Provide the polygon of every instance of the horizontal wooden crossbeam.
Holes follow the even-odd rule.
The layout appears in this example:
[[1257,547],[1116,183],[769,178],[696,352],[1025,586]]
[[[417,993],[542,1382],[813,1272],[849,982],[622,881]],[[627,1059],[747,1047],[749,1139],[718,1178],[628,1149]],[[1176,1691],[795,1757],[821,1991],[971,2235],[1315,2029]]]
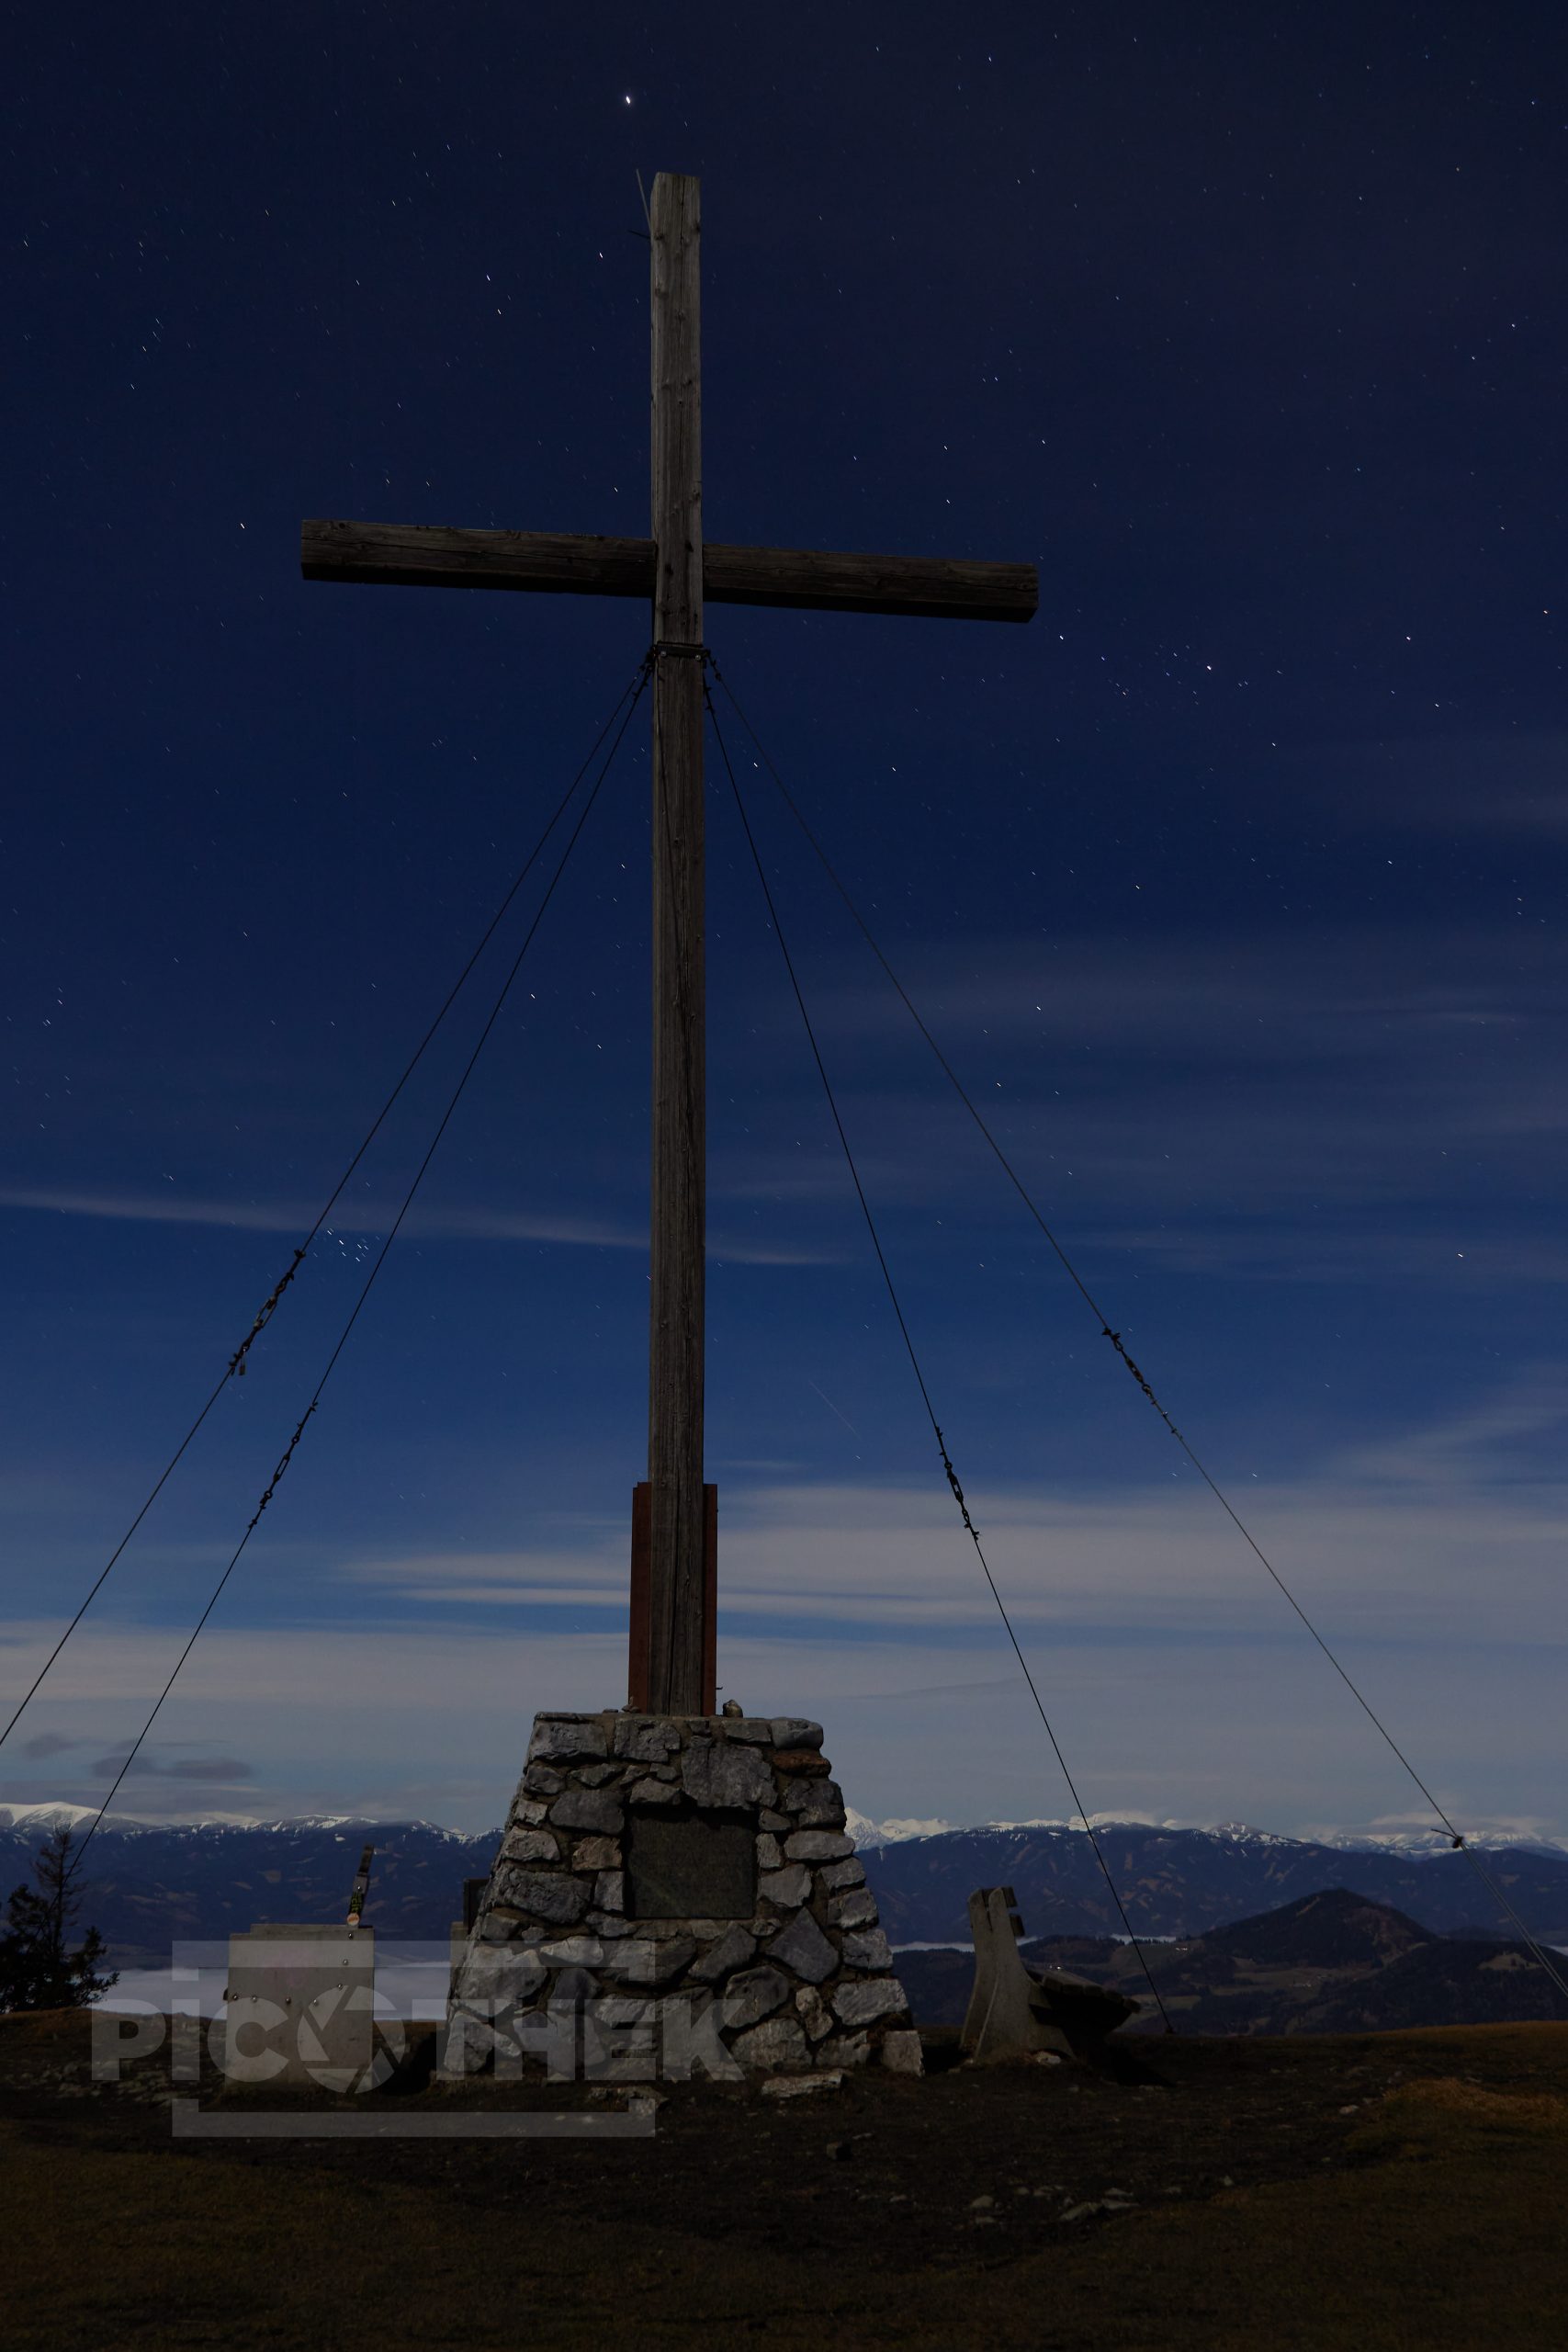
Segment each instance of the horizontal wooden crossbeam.
[[[307,580],[602,594],[652,598],[655,543],[643,539],[309,519],[302,526],[301,570]],[[1029,564],[709,545],[704,545],[704,594],[708,602],[936,617],[1027,621],[1038,607],[1038,574]]]

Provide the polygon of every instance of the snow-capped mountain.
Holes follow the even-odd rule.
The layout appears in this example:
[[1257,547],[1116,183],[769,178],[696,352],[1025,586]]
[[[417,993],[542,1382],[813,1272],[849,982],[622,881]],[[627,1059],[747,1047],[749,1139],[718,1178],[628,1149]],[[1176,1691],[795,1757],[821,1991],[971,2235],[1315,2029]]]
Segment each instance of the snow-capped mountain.
[[[1052,1825],[986,1827],[904,1841],[878,1849],[866,1864],[888,1932],[897,1941],[968,1940],[967,1897],[976,1887],[1006,1883],[1014,1889],[1028,1934],[1116,1934],[1122,1923],[1100,1863],[1109,1870],[1135,1930],[1151,1937],[1195,1935],[1322,1891],[1338,1887],[1399,1909],[1438,1934],[1469,1928],[1483,1935],[1515,1934],[1469,1855],[1450,1850],[1413,1854],[1287,1838],[1235,1825],[1213,1830],[1124,1821],[1095,1824],[1099,1856],[1080,1826]],[[1510,1846],[1490,1850],[1487,1871],[1506,1881],[1507,1899],[1544,1941],[1568,1939],[1568,1855]]]
[[846,1827],[862,1852],[915,1838],[944,1834],[953,1826],[941,1819],[923,1820],[894,1818],[877,1822],[850,1807],[846,1807]]
[[48,1833],[62,1826],[73,1828],[85,1826],[93,1817],[94,1809],[55,1800],[13,1807],[0,1805],[0,1831],[13,1829],[32,1833]]
[[[1317,1834],[1316,1842],[1344,1850],[1398,1853],[1415,1858],[1445,1854],[1454,1849],[1452,1838],[1441,1829],[1420,1827],[1373,1828],[1330,1829]],[[1549,1854],[1568,1854],[1568,1838],[1502,1826],[1483,1827],[1466,1831],[1466,1845],[1483,1851],[1508,1849]]]
[[[84,1923],[99,1927],[118,1966],[166,1964],[172,1941],[215,1939],[265,1920],[329,1923],[342,1915],[363,1842],[376,1846],[367,1919],[389,1936],[440,1939],[461,1911],[464,1879],[489,1873],[500,1831],[470,1837],[425,1822],[379,1823],[361,1817],[323,1815],[297,1820],[147,1824],[110,1816],[96,1835],[83,1875]],[[1465,1853],[1288,1838],[1237,1823],[1218,1829],[1096,1818],[1096,1838],[1136,1930],[1152,1938],[1190,1936],[1337,1887],[1394,1907],[1439,1935],[1464,1928],[1481,1935],[1514,1934]],[[897,1943],[967,1941],[969,1894],[982,1885],[1012,1885],[1030,1935],[1117,1935],[1122,1927],[1083,1826],[1052,1822],[953,1828],[937,1822],[850,1816],[888,1933]],[[1568,1853],[1517,1841],[1493,1849],[1486,1869],[1506,1881],[1508,1899],[1542,1941],[1568,1943]],[[90,1819],[83,1807],[28,1802],[0,1807],[0,1896],[26,1879],[39,1844],[55,1822]]]

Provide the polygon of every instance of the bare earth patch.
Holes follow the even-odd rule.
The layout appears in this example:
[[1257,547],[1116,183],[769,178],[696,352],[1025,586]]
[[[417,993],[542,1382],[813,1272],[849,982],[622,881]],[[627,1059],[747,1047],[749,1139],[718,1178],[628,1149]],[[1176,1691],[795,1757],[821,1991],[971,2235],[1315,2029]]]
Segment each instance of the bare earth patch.
[[[708,2327],[760,2347],[1028,2346],[1043,2352],[1233,2352],[1357,2346],[1359,2352],[1467,2352],[1483,2342],[1555,2348],[1568,2317],[1558,2238],[1568,2090],[1568,2027],[1492,2027],[1332,2040],[1139,2042],[1116,2081],[1071,2065],[944,2069],[921,2083],[852,2078],[839,2093],[785,2103],[697,2086],[671,2090],[652,2139],[587,2144],[563,2141],[175,2142],[159,2060],[146,2061],[113,2093],[90,2087],[85,2019],[0,2019],[0,2203],[7,2339],[23,2352],[98,2352],[102,2346],[315,2347],[333,2336],[389,2346],[676,2347]],[[525,2103],[528,2095],[490,2086],[382,2098],[385,2112]],[[531,2095],[536,2104],[584,2105],[576,2087]]]

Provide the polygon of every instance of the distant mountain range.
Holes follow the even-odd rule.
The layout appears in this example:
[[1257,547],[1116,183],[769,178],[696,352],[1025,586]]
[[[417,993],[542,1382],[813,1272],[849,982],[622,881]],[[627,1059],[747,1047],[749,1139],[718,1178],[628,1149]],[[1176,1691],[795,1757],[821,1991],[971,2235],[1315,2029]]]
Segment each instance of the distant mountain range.
[[[1136,1933],[1185,1939],[1336,1886],[1402,1911],[1436,1934],[1464,1928],[1483,1938],[1517,1935],[1464,1853],[1446,1849],[1432,1855],[1350,1849],[1284,1838],[1232,1825],[1217,1830],[1172,1829],[1138,1824],[1096,1825],[1096,1836]],[[1086,1834],[1064,1826],[950,1831],[889,1845],[866,1859],[886,1926],[894,1942],[968,1940],[967,1897],[977,1885],[1010,1884],[1031,1934],[1118,1934],[1122,1925]],[[1539,1940],[1568,1943],[1568,1855],[1509,1847],[1486,1850],[1479,1859]]]
[[[1144,1956],[1175,2030],[1207,2035],[1371,2032],[1416,2027],[1568,2020],[1568,2003],[1523,1946],[1502,1939],[1436,1936],[1403,1912],[1337,1887],[1191,1939],[1145,1945]],[[1023,1944],[1025,1961],[1102,1984],[1139,2002],[1139,2013],[1124,2031],[1158,2033],[1165,2027],[1138,1956],[1125,1940],[1056,1935]],[[962,2024],[975,1973],[969,1952],[931,1948],[900,1955],[899,1971],[917,2018],[924,2026]]]
[[[463,1881],[489,1871],[501,1833],[468,1838],[424,1822],[395,1824],[328,1817],[257,1824],[146,1825],[108,1821],[95,1836],[81,1872],[82,1924],[95,1924],[106,1939],[115,1968],[167,1967],[174,1942],[219,1939],[262,1921],[327,1924],[343,1919],[363,1843],[376,1844],[367,1921],[389,1935],[430,1942],[444,1938],[462,1910]],[[53,1814],[63,1820],[79,1808],[39,1808],[19,1824],[0,1808],[0,1894],[22,1881]]]
[[[461,1909],[463,1880],[488,1873],[500,1832],[468,1837],[428,1823],[378,1823],[335,1815],[264,1824],[226,1821],[148,1826],[111,1817],[96,1836],[83,1873],[84,1918],[99,1927],[119,1968],[165,1965],[174,1940],[216,1939],[266,1919],[326,1924],[342,1917],[362,1843],[377,1845],[367,1920],[387,1933],[426,1941],[444,1938]],[[1138,1934],[1190,1939],[1336,1888],[1399,1912],[1430,1937],[1512,1938],[1464,1854],[1413,1855],[1291,1839],[1234,1824],[1212,1831],[1097,1822],[1097,1836]],[[876,1845],[876,1826],[856,1821],[863,1859],[894,1943],[968,1943],[967,1895],[978,1885],[1011,1884],[1032,1936],[1104,1938],[1122,1928],[1085,1832],[1061,1824],[942,1830]],[[1568,1945],[1568,1855],[1512,1847],[1487,1850],[1484,1863],[1539,1940]],[[0,1896],[27,1877],[32,1854],[53,1821],[91,1818],[78,1806],[0,1807]]]
[[[1234,1820],[1217,1826],[1210,1834],[1242,1843],[1310,1843],[1341,1850],[1393,1853],[1416,1858],[1451,1851],[1452,1838],[1439,1827],[1325,1831],[1315,1838],[1293,1839]],[[945,1834],[972,1834],[976,1830],[998,1831],[1083,1829],[1082,1819],[1042,1818],[1021,1822],[992,1822],[972,1826],[972,1833],[963,1833],[945,1820],[874,1820],[849,1808],[848,1824],[860,1847],[890,1845]],[[1533,1837],[1512,1833],[1472,1836],[1468,1842],[1480,1849],[1511,1848],[1568,1857],[1568,1838],[1551,1836]],[[1194,1824],[1157,1823],[1111,1815],[1089,1815],[1089,1825],[1097,1833],[1131,1827],[1169,1830],[1193,1828]]]

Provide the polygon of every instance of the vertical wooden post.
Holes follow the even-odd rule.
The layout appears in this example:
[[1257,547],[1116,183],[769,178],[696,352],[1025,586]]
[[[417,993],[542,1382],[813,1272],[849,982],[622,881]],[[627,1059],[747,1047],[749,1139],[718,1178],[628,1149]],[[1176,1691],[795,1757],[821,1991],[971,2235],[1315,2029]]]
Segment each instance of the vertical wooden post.
[[654,1713],[695,1713],[703,1710],[705,1531],[703,1475],[705,1161],[705,942],[702,666],[695,650],[703,637],[698,180],[660,174],[651,193],[651,521],[655,550],[652,807],[653,1001],[649,1399],[649,1705]]
[[[638,1713],[650,1709],[649,1554],[650,1486],[644,1480],[633,1488],[630,1556],[627,1704]],[[703,1683],[697,1713],[709,1716],[716,1712],[716,1544],[717,1487],[712,1484],[705,1486],[705,1558],[704,1563]]]

